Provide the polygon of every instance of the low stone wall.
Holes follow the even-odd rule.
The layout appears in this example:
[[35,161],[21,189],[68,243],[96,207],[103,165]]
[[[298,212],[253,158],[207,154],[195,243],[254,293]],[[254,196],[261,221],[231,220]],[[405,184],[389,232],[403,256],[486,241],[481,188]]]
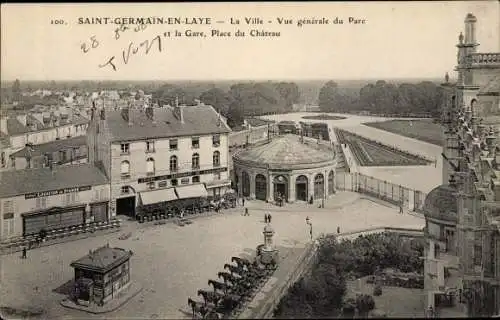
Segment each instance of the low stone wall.
[[282,299],[288,292],[289,288],[295,284],[303,275],[305,273],[310,270],[316,261],[317,257],[318,248],[316,243],[308,245],[301,256],[296,262],[292,270],[287,276],[285,280],[276,284],[278,287],[274,289],[266,299],[267,301],[264,303],[262,308],[255,313],[255,318],[260,319],[272,319],[276,308]]
[[[248,137],[248,143],[253,144],[267,139],[267,135],[269,129],[267,125],[261,126],[236,132],[231,132],[229,136],[229,147],[242,146],[247,143],[247,135]],[[271,130],[273,128],[271,125]]]

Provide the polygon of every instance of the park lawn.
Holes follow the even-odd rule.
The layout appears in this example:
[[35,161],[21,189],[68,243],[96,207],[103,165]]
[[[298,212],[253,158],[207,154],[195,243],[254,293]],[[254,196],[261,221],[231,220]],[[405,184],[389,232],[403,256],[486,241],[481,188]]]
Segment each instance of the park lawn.
[[[385,314],[388,318],[424,318],[424,307],[425,297],[423,289],[413,289],[398,287],[382,286],[382,296],[373,296],[373,284],[366,283],[366,276],[362,280],[361,293],[372,295],[375,301],[375,309],[380,311]],[[356,297],[357,282],[352,280],[347,282],[347,288],[346,297]]]
[[442,127],[438,123],[433,123],[432,119],[421,119],[419,120],[391,120],[380,122],[374,122],[364,123],[364,125],[387,131],[393,133],[437,145],[442,145],[444,136]]

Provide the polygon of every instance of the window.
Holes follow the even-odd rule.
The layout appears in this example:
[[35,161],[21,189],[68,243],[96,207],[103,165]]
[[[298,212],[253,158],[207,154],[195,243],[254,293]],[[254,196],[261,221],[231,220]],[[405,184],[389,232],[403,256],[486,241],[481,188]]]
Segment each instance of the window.
[[174,172],[177,171],[178,167],[177,158],[175,155],[170,157],[170,171]]
[[47,198],[36,198],[36,209],[45,209],[47,206]]
[[155,152],[154,141],[147,141],[146,144],[146,151],[147,153],[151,153]]
[[479,245],[475,245],[474,248],[474,265],[479,266],[483,265],[482,264],[482,247]]
[[5,152],[1,152],[0,161],[1,167],[5,167],[6,165],[6,163]]
[[199,159],[199,155],[200,154],[197,153],[193,154],[192,159],[192,168],[194,169],[198,169],[200,168]]
[[149,189],[155,189],[155,182],[150,182],[147,184]]
[[182,178],[181,180],[181,184],[185,185],[190,183],[190,179],[188,178]]
[[3,223],[2,237],[9,237],[14,235],[14,204],[12,200],[8,200],[10,201],[4,201],[3,204]]
[[126,177],[130,175],[130,165],[128,161],[122,161],[121,164],[121,173],[122,177]]
[[215,151],[213,154],[213,166],[216,167],[220,166],[220,153],[219,151]]
[[121,189],[121,193],[124,194],[128,194],[130,190],[129,191],[129,186],[122,186]]
[[160,188],[164,188],[167,187],[167,181],[161,181],[158,183],[158,187]]
[[147,168],[147,175],[154,175],[155,171],[155,162],[153,158],[148,158],[146,162]]
[[213,147],[219,147],[220,145],[220,135],[216,134],[218,135],[214,135],[212,138],[213,143]]
[[200,181],[200,176],[193,176],[192,179],[192,183],[199,183]]
[[193,138],[192,139],[192,148],[196,148],[195,149],[199,148],[199,138],[197,137]]
[[178,148],[178,140],[176,139],[173,139],[169,140],[169,149],[172,150],[177,150]]
[[71,196],[68,192],[68,194],[65,194],[65,200],[64,202],[66,206],[67,204],[67,206],[71,204]]
[[66,152],[64,150],[60,150],[62,151],[59,151],[59,158],[61,159],[58,159],[62,162],[66,162]]
[[219,172],[217,172],[213,174],[213,179],[216,180],[220,180],[221,178],[221,173]]
[[124,154],[128,154],[129,152],[129,144],[127,143],[122,143],[121,146],[121,153]]
[[172,179],[171,182],[172,187],[173,186],[177,186],[178,184],[178,183],[177,179]]

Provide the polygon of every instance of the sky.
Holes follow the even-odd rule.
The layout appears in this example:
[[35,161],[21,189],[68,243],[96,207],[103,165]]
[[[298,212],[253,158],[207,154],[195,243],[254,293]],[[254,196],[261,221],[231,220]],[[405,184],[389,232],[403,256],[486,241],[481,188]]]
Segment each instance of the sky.
[[[448,71],[452,77],[457,56],[456,45],[459,33],[464,30],[464,18],[469,11],[477,17],[477,37],[480,52],[500,52],[500,4],[496,1],[451,1],[447,2],[341,2],[211,3],[167,3],[5,4],[1,5],[1,80],[214,80],[267,79],[271,80],[346,79],[434,78],[441,77]],[[150,25],[138,32],[130,29],[120,33],[120,39],[115,38],[116,24],[78,24],[78,18],[107,17],[177,17],[188,20],[210,18],[211,25]],[[329,19],[330,24],[297,26],[298,19]],[[250,37],[250,30],[280,32],[280,37]],[[263,19],[263,25],[246,25],[244,17]],[[85,42],[87,51],[93,35],[100,44],[84,54],[82,46]],[[145,46],[139,47],[135,55],[133,48],[146,40],[151,41],[151,50],[145,54]],[[187,30],[206,33],[206,37],[186,37]],[[232,33],[230,37],[212,37],[213,30]],[[278,18],[293,20],[291,25],[279,25]],[[358,24],[349,23],[349,17],[366,21]],[[132,49],[127,62],[123,57],[130,45]],[[116,72],[107,62],[113,55]],[[244,37],[235,37],[237,29],[246,33]],[[239,25],[231,24],[230,18],[241,20]],[[331,24],[335,18],[343,20],[343,24]],[[161,53],[158,46],[158,34],[161,39]],[[181,33],[181,37],[174,37],[175,30]]]

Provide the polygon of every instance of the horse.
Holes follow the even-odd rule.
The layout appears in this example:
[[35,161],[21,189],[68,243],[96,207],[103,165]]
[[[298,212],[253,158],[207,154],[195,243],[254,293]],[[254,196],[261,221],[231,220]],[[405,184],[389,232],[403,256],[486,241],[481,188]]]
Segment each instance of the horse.
[[188,298],[188,305],[191,306],[193,313],[193,319],[195,319],[195,316],[196,314],[200,314],[203,319],[205,316],[210,310],[204,303],[192,300],[191,298]]
[[246,267],[248,268],[251,264],[252,263],[248,260],[243,258],[233,256],[231,259],[231,262],[235,262],[239,267],[244,268],[242,267]]
[[209,302],[215,305],[219,302],[218,301],[224,296],[221,294],[213,291],[201,290],[202,289],[198,290],[197,295],[200,296],[200,294],[203,298],[206,306],[208,302]]
[[212,285],[215,291],[219,290],[224,292],[226,294],[228,290],[229,290],[231,286],[228,285],[228,284],[220,282],[213,280],[208,280],[208,285]]
[[218,275],[219,278],[223,278],[225,283],[230,282],[234,285],[238,280],[240,278],[238,278],[232,274],[227,272],[219,272]]
[[244,269],[237,266],[236,266],[229,264],[225,263],[227,264],[224,264],[224,269],[230,269],[228,270],[232,273],[231,274],[235,273],[239,275],[243,275],[245,272],[245,270]]

